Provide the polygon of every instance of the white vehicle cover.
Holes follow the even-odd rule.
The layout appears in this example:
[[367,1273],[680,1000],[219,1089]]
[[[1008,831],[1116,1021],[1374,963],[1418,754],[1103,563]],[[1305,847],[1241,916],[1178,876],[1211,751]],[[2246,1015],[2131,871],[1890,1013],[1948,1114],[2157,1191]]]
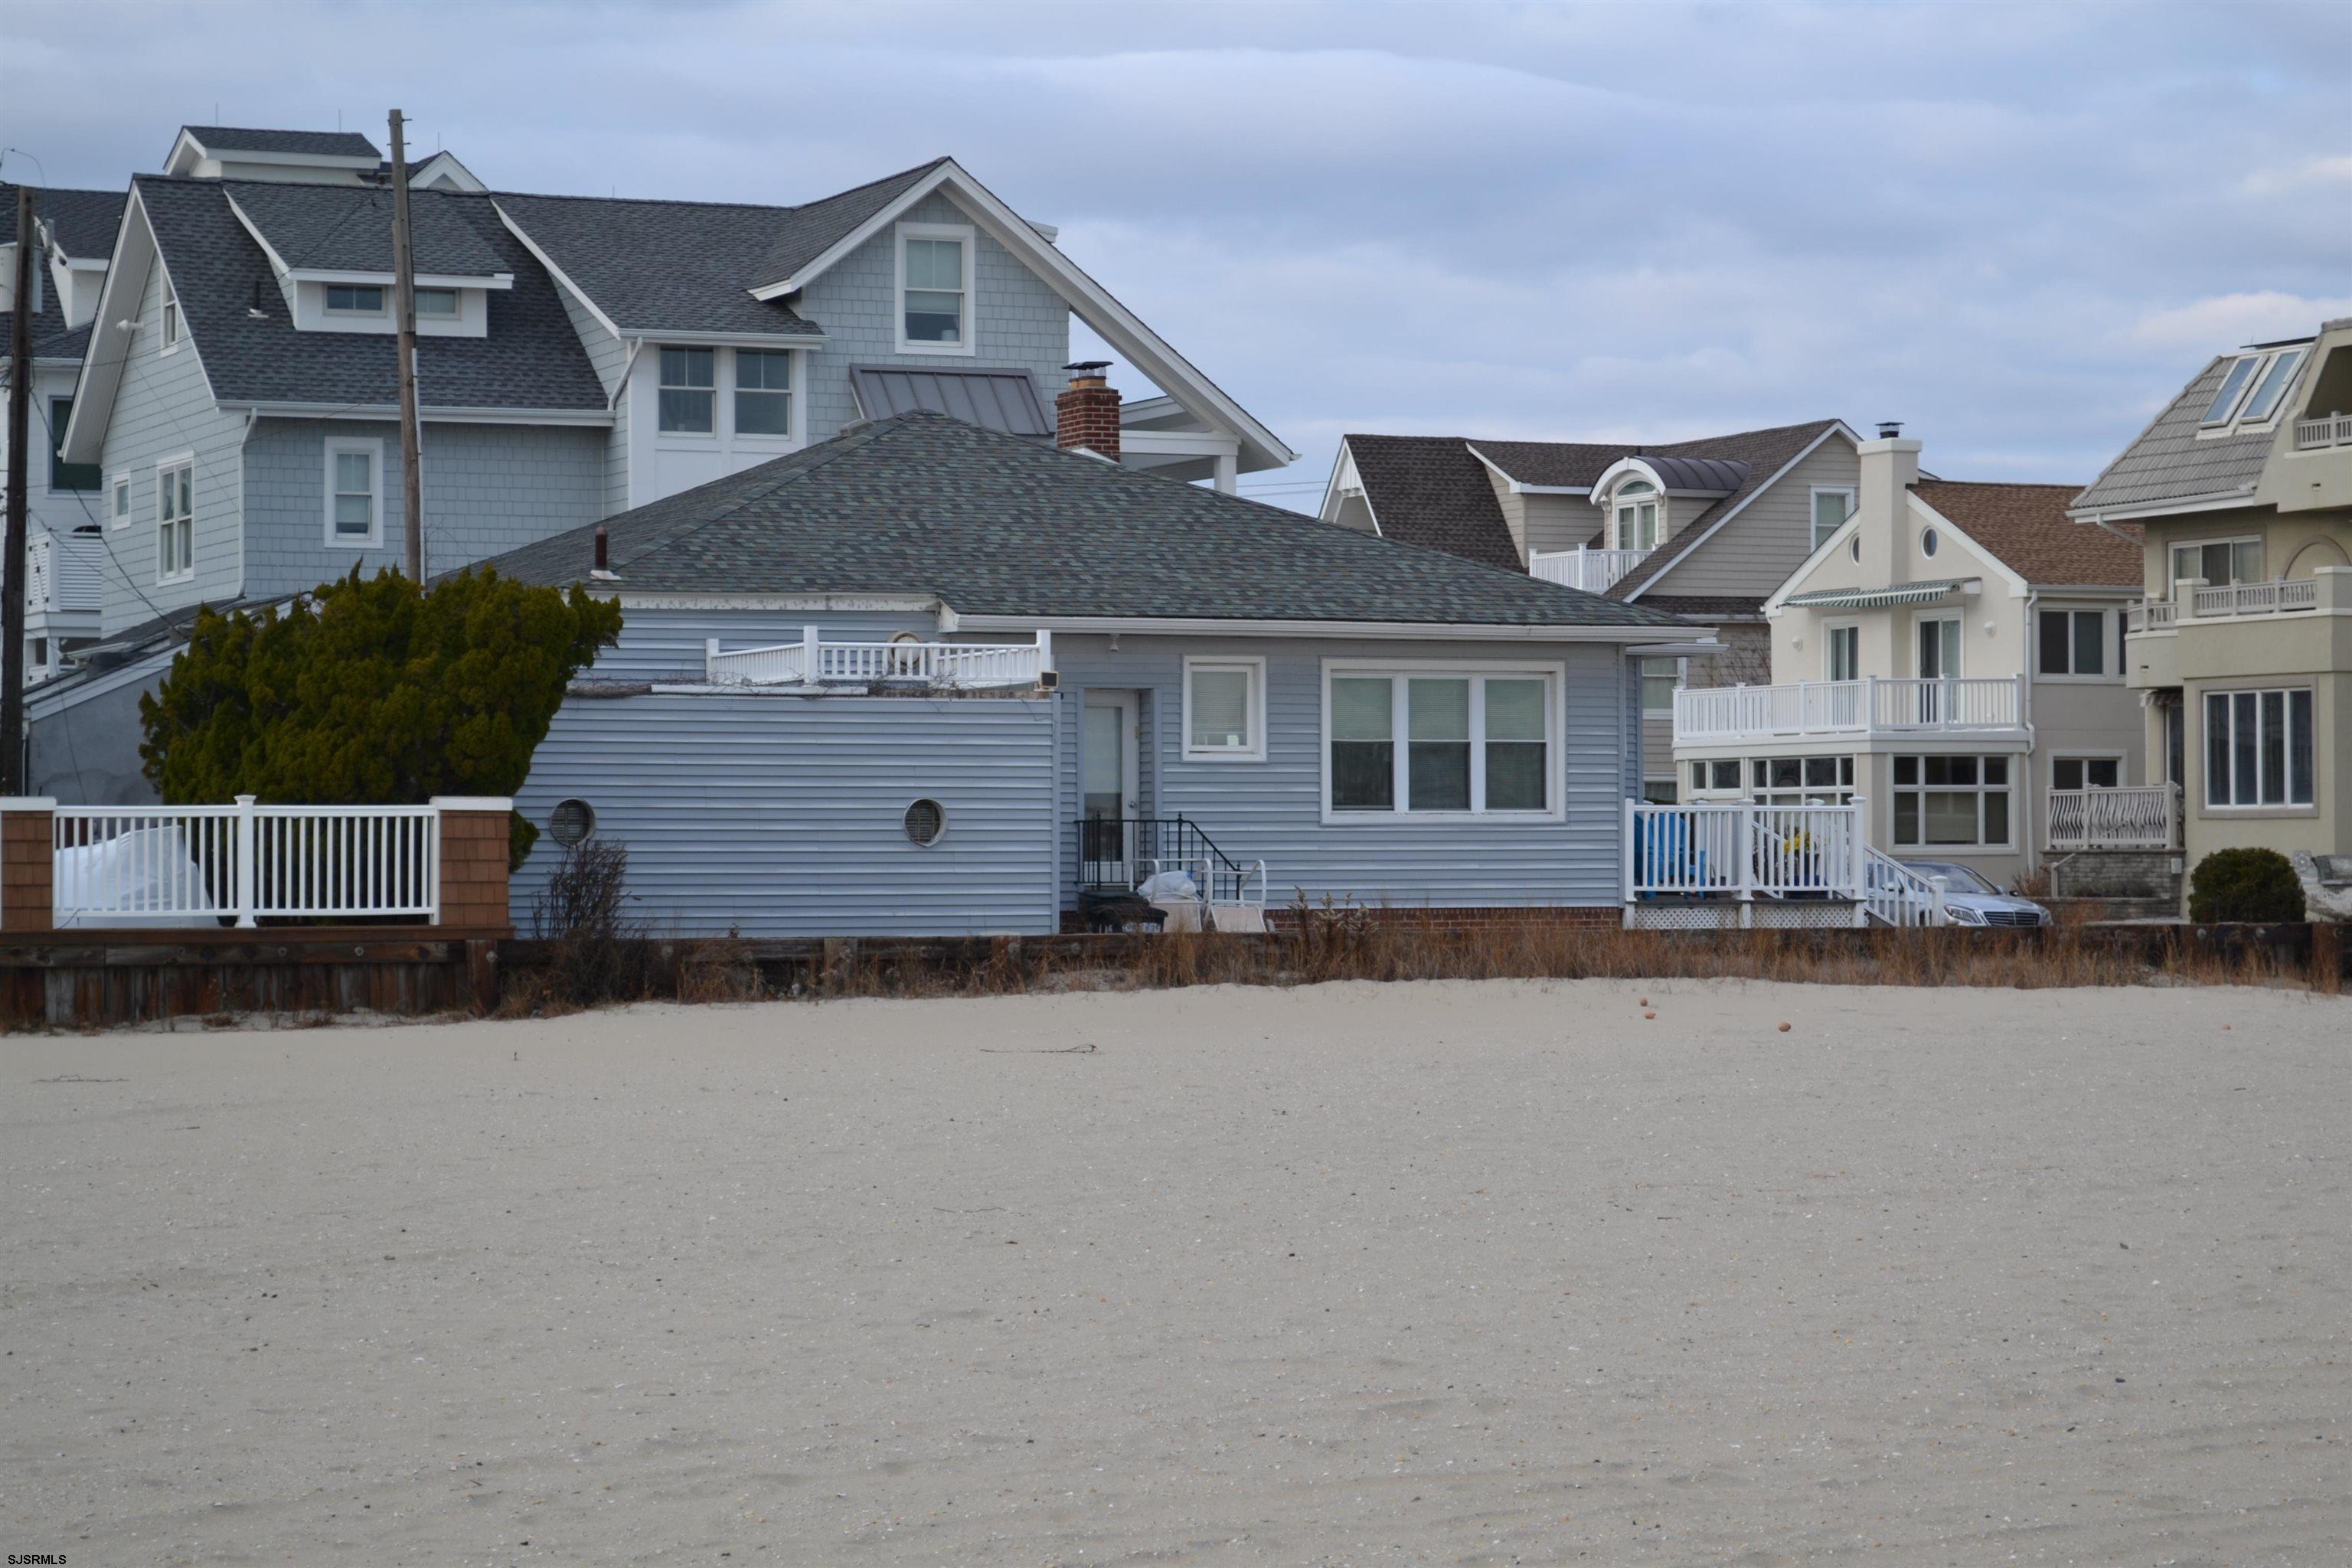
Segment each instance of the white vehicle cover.
[[175,825],[131,829],[98,844],[55,850],[53,858],[53,884],[60,927],[162,928],[204,924],[222,911],[212,898],[203,871],[191,854],[184,830]]

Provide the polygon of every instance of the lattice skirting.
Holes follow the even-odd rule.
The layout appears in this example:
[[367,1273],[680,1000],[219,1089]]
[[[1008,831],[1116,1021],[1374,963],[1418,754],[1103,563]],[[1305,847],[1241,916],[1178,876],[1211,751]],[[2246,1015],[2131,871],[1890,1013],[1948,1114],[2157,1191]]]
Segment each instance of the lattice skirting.
[[1624,906],[1624,926],[1629,929],[1675,930],[1715,930],[1748,927],[1769,929],[1848,927],[1857,924],[1856,905],[1845,900],[1759,900],[1745,905],[1735,900],[1649,901]]

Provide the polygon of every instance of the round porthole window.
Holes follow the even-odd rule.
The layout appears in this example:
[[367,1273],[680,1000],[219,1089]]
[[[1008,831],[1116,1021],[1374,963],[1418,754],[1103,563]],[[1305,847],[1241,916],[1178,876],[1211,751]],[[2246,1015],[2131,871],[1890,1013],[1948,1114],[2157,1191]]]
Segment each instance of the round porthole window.
[[567,847],[578,845],[593,834],[595,827],[595,814],[585,800],[572,798],[560,801],[551,812],[547,825],[550,835],[558,844]]
[[1858,563],[1861,558],[1861,542],[1859,534],[1850,542],[1849,551],[1850,558],[1854,562]]
[[904,817],[905,833],[911,842],[920,847],[929,847],[936,843],[944,831],[944,811],[940,804],[934,799],[923,798],[914,802],[907,808]]
[[1937,531],[1931,526],[1923,530],[1920,538],[1920,546],[1923,556],[1932,557],[1937,553],[1940,542]]

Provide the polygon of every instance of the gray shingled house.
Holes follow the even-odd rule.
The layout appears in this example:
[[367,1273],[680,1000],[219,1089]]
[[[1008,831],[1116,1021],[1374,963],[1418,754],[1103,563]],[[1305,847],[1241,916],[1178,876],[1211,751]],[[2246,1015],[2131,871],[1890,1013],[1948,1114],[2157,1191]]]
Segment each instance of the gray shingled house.
[[688,934],[1042,932],[1082,917],[1099,889],[1122,894],[1155,870],[1179,869],[1231,920],[1302,898],[1465,919],[1499,908],[1619,918],[1622,807],[1640,773],[1638,659],[1685,647],[1693,629],[1675,616],[1120,467],[1093,455],[919,411],[889,416],[769,463],[496,558],[500,572],[617,595],[625,610],[624,637],[566,700],[517,804],[550,832],[516,880],[516,918],[523,927],[561,845],[601,835],[629,847],[631,884],[656,929]]

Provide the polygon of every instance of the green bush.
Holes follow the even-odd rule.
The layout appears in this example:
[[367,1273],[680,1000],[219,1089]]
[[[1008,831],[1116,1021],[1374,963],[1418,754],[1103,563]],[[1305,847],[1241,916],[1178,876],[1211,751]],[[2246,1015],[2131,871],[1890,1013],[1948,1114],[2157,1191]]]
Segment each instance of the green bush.
[[[143,769],[165,804],[217,804],[248,793],[267,803],[299,805],[420,804],[436,795],[511,795],[521,786],[571,679],[619,637],[619,605],[572,589],[527,585],[481,567],[443,577],[425,588],[388,570],[364,580],[356,566],[351,574],[279,608],[225,615],[200,608],[190,639],[156,692],[142,698]],[[509,851],[519,865],[537,833],[518,814]]]
[[2199,862],[2192,876],[2189,909],[2192,920],[2203,923],[2299,921],[2306,918],[2303,889],[2288,858],[2275,850],[2259,847],[2238,847],[2215,852]]

